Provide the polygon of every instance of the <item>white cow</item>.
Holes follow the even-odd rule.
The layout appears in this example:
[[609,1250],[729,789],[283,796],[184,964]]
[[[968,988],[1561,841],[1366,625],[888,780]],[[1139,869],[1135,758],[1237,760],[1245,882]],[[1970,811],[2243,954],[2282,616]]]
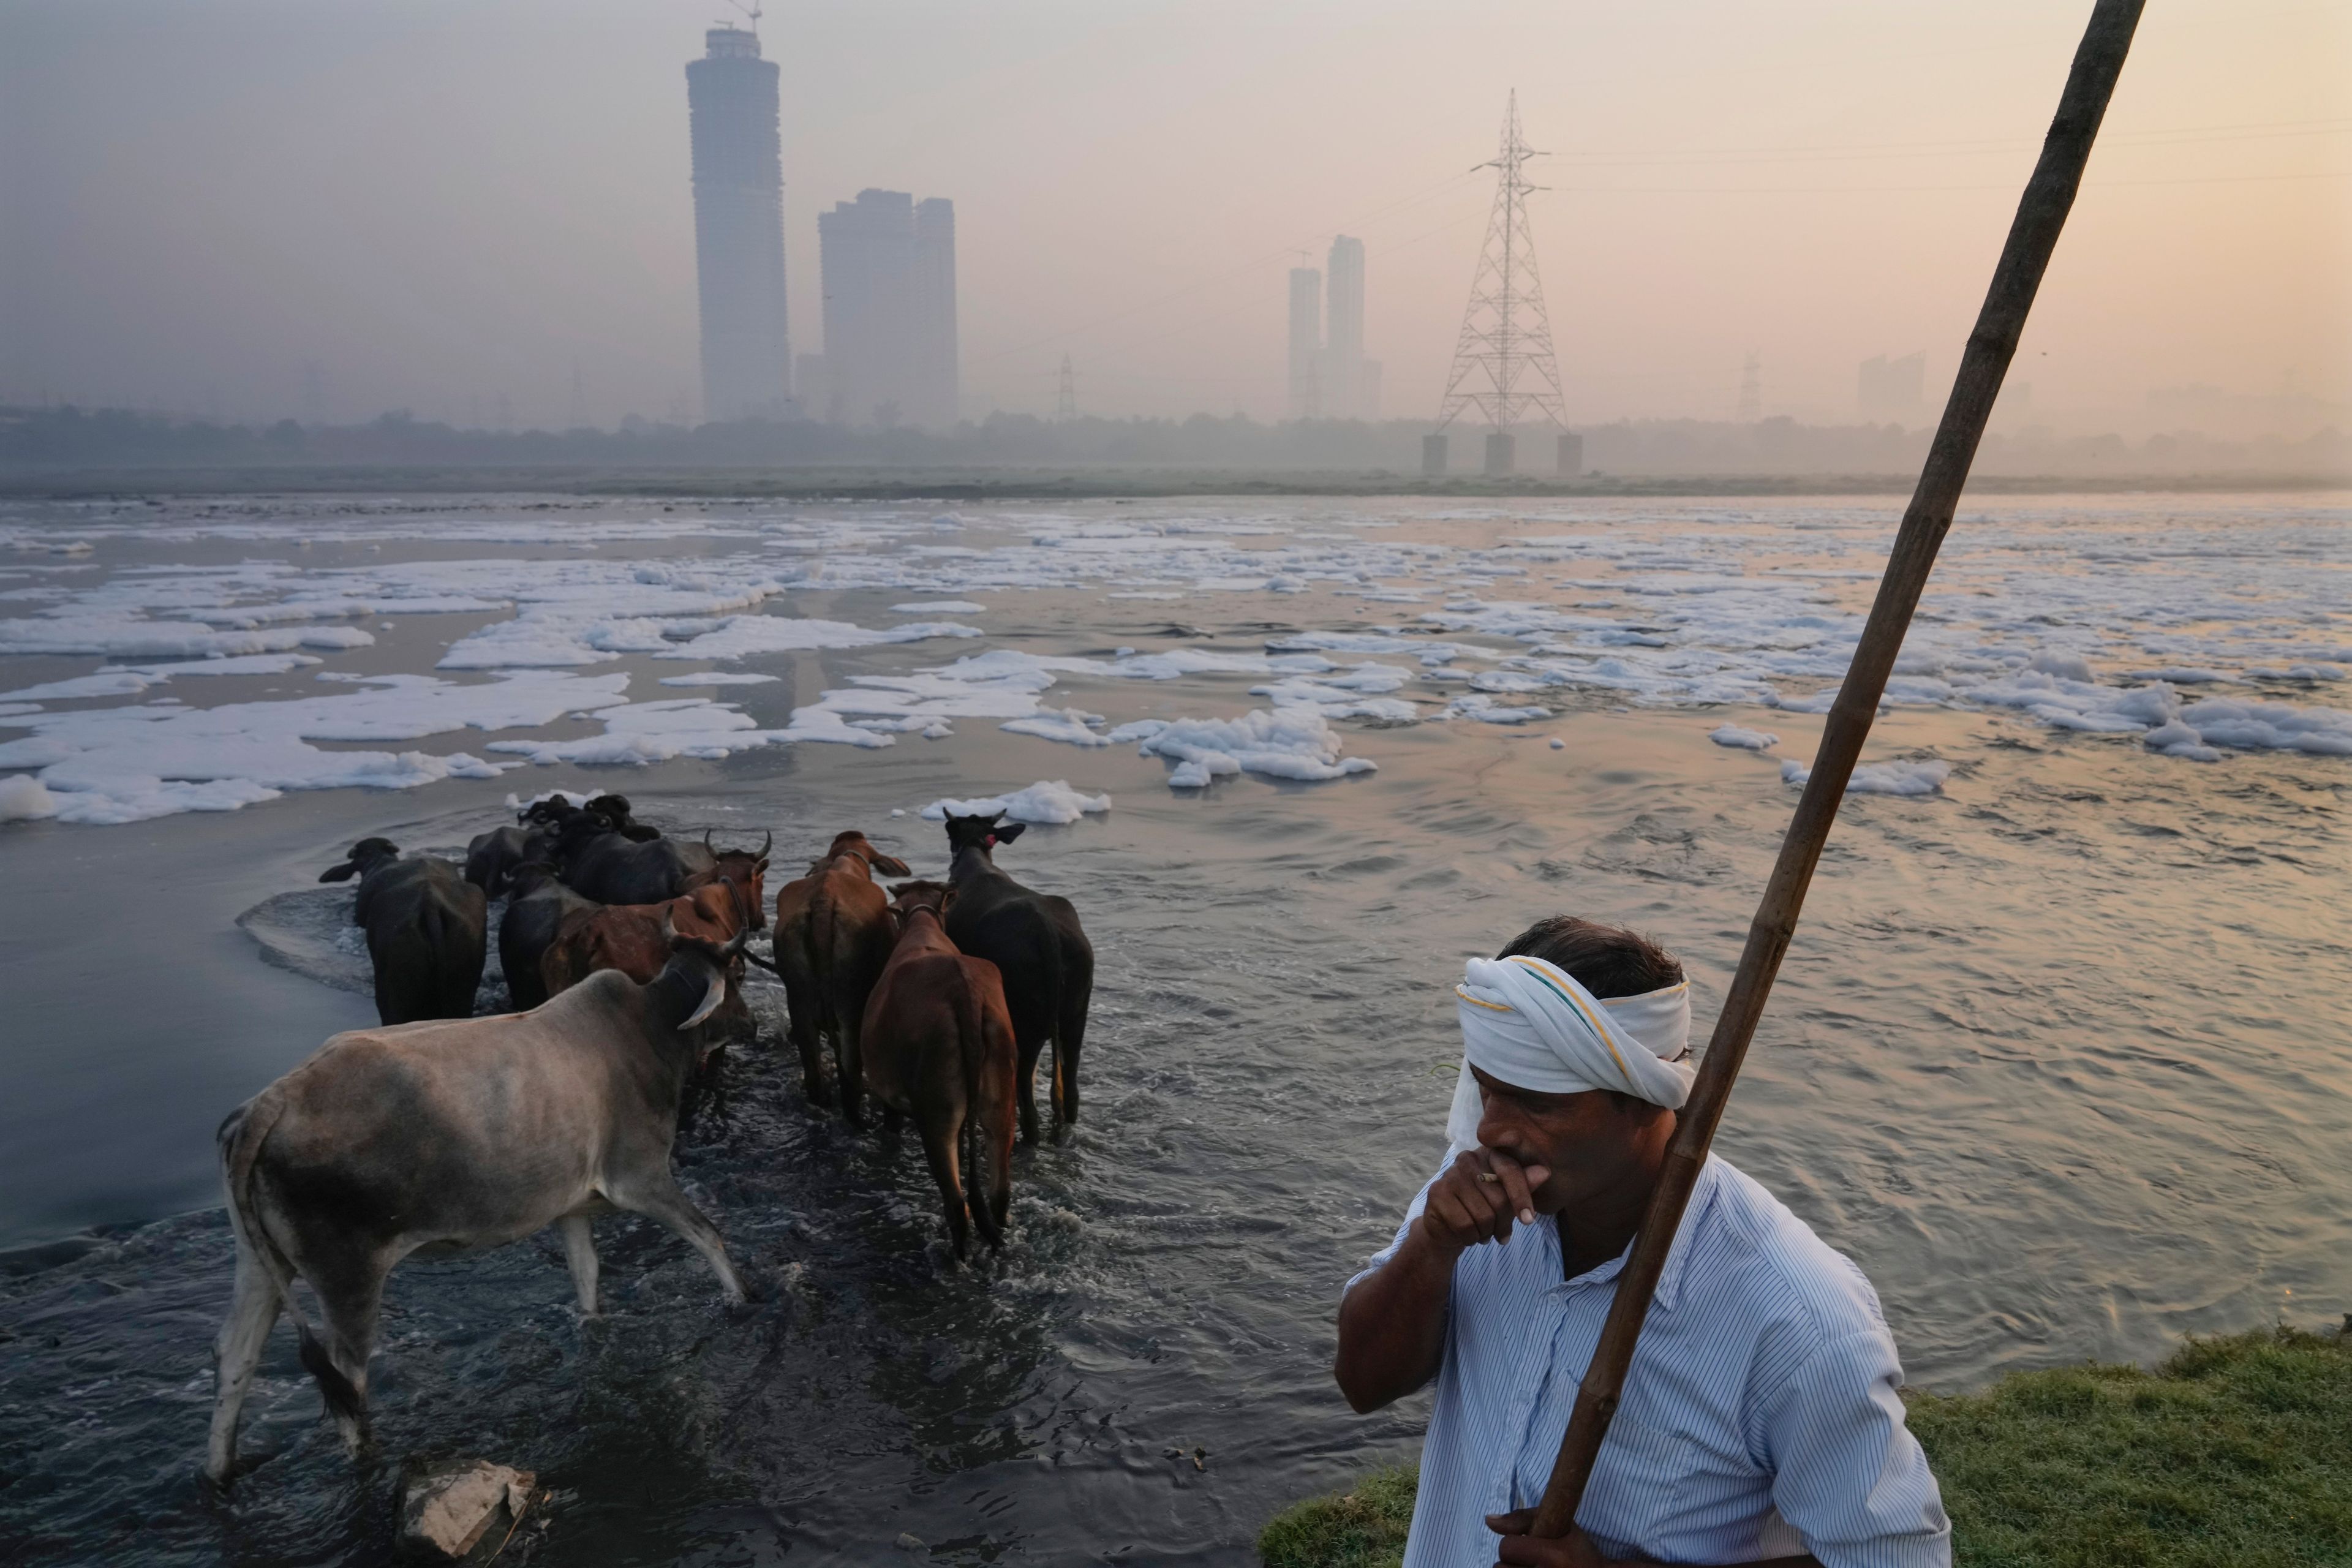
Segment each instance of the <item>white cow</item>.
[[[205,1474],[223,1483],[233,1470],[238,1417],[250,1380],[282,1304],[295,1317],[303,1364],[314,1374],[347,1444],[356,1449],[363,1432],[367,1373],[386,1275],[412,1251],[490,1248],[559,1226],[583,1314],[596,1312],[597,1266],[589,1216],[617,1209],[650,1215],[690,1242],[712,1266],[730,1303],[746,1297],[716,1229],[679,1189],[669,1166],[682,1090],[698,1060],[693,1030],[725,999],[729,963],[744,943],[740,933],[726,948],[677,936],[666,968],[644,986],[614,971],[600,972],[530,1013],[356,1030],[340,1035],[228,1117],[217,1134],[237,1255],[233,1301],[217,1342],[216,1398]],[[312,1288],[323,1322],[314,1331],[291,1289],[298,1276]]]

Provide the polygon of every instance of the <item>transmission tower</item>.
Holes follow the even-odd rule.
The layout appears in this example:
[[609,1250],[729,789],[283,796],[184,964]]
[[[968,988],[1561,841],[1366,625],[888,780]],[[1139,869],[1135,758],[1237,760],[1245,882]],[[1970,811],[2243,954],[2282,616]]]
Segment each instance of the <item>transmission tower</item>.
[[1760,417],[1760,356],[1756,351],[1748,351],[1744,361],[1737,418],[1743,423],[1756,423]]
[[1528,183],[1523,168],[1528,159],[1542,155],[1523,142],[1514,91],[1510,97],[1497,158],[1475,167],[1496,169],[1498,175],[1495,202],[1436,423],[1441,433],[1467,410],[1475,410],[1490,427],[1490,468],[1497,442],[1521,419],[1538,415],[1564,432],[1560,384],[1524,198],[1540,187]]
[[1066,353],[1062,359],[1059,374],[1055,415],[1056,421],[1066,422],[1074,421],[1076,417],[1074,373],[1071,360]]

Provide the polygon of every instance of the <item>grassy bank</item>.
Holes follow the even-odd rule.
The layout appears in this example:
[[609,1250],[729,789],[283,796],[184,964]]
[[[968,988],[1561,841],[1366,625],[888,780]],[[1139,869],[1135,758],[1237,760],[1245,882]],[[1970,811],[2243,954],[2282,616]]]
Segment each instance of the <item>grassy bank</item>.
[[[2282,1329],[2189,1342],[2157,1370],[2095,1364],[2010,1374],[1980,1394],[1908,1396],[1911,1425],[1930,1457],[1955,1526],[1957,1563],[1984,1568],[2337,1568],[2352,1565],[2352,1334],[2318,1335]],[[1270,1521],[1258,1542],[1267,1568],[1387,1568],[1400,1563],[1413,1499],[1414,1471],[1409,1467],[1375,1472],[1347,1495],[1300,1503]]]

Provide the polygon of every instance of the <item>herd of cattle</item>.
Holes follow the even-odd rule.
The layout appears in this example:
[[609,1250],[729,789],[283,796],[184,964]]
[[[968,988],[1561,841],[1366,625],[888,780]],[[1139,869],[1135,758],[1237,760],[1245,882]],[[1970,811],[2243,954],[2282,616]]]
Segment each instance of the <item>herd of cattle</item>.
[[[555,795],[471,842],[465,868],[367,837],[320,880],[360,879],[353,908],[373,963],[381,1027],[341,1034],[226,1119],[218,1138],[237,1256],[232,1305],[217,1342],[216,1394],[205,1474],[227,1480],[245,1394],[281,1308],[294,1317],[301,1353],[348,1445],[362,1441],[368,1368],[385,1277],[408,1254],[493,1247],[556,1226],[584,1314],[595,1313],[598,1265],[589,1219],[616,1210],[646,1214],[680,1235],[710,1264],[730,1302],[746,1295],[717,1230],[675,1182],[669,1157],[688,1086],[718,1049],[754,1029],[741,990],[746,962],[772,969],[782,983],[806,1099],[862,1129],[870,1094],[889,1130],[915,1123],[961,1258],[972,1229],[1000,1246],[1009,1213],[1012,1143],[1039,1137],[1034,1072],[1050,1042],[1053,1130],[1075,1121],[1094,954],[1069,901],[1026,888],[994,867],[992,852],[1024,830],[994,816],[948,816],[948,879],[915,880],[905,864],[848,831],[776,896],[771,963],[750,951],[751,935],[768,927],[763,884],[772,837],[755,852],[666,837],[611,794],[577,805]],[[491,901],[506,899],[496,937],[514,1012],[472,1016],[488,955]],[[322,1322],[313,1328],[292,1289],[298,1277],[310,1285]]]

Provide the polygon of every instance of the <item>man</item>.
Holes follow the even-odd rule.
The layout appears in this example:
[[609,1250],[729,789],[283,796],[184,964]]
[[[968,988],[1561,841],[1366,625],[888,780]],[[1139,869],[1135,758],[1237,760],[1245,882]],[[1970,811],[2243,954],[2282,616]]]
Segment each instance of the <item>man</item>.
[[1946,1568],[1950,1531],[1924,1455],[1904,1424],[1897,1352],[1867,1279],[1757,1184],[1720,1159],[1709,1158],[1668,1256],[1618,1408],[1571,1534],[1556,1542],[1528,1535],[1577,1393],[1691,1083],[1688,991],[1677,961],[1635,933],[1561,916],[1538,923],[1492,961],[1472,960],[1457,995],[1465,1047],[1445,1164],[1413,1201],[1393,1242],[1349,1284],[1340,1310],[1336,1379],[1355,1410],[1370,1412],[1437,1380],[1404,1568],[1483,1568],[1489,1563],[1575,1568],[1608,1562],[1821,1563],[1830,1568]]

